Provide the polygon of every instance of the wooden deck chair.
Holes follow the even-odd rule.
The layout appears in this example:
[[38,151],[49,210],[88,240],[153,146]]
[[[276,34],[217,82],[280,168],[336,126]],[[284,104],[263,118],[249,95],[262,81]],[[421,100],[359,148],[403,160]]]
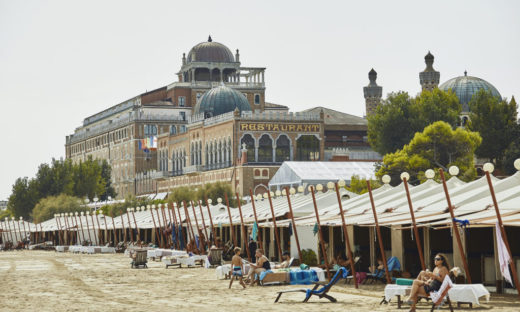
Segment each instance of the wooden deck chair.
[[[325,285],[322,283],[316,282],[314,287],[311,289],[304,289],[306,288],[298,289],[292,289],[278,292],[278,295],[275,301],[275,303],[279,301],[280,298],[283,293],[296,292],[302,292],[306,294],[306,295],[303,301],[304,303],[308,301],[313,295],[318,296],[321,300],[321,298],[325,298],[333,302],[338,301],[333,297],[327,294],[333,286],[342,278],[346,278],[347,274],[347,270],[342,266],[336,273],[330,281]],[[324,285],[321,289],[317,289],[320,285]]]
[[222,265],[223,259],[222,260],[223,252],[223,248],[211,248],[210,251],[209,257],[210,267],[213,267]]
[[140,266],[147,268],[147,250],[135,250],[136,256],[135,254],[135,258],[132,262],[131,265],[132,268],[137,268]]
[[453,308],[448,294],[449,290],[453,287],[453,284],[451,279],[448,274],[447,274],[444,279],[438,292],[431,292],[429,297],[432,301],[432,304],[431,311],[434,311],[434,309],[440,307],[444,300],[448,303],[451,312],[453,312]]

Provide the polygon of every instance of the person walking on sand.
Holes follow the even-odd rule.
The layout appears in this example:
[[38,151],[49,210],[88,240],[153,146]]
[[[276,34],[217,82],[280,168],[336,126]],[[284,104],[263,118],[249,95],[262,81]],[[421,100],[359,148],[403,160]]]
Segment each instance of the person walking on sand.
[[243,288],[247,288],[243,280],[242,265],[242,259],[240,256],[241,248],[235,246],[234,251],[235,255],[232,258],[232,264],[231,262],[232,268],[232,273],[231,280],[229,285],[229,289],[231,289],[232,284],[235,278],[235,276],[239,276],[239,281]]

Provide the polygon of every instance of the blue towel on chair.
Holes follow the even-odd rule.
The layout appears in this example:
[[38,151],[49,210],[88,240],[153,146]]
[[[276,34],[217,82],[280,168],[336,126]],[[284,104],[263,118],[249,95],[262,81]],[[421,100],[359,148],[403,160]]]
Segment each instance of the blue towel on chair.
[[262,281],[265,277],[267,274],[272,273],[274,272],[271,270],[267,270],[262,272],[261,271],[259,278],[260,281]]
[[290,273],[290,284],[294,285],[295,284],[311,284],[311,283],[319,281],[316,271],[311,269],[312,270],[304,270],[298,269],[296,270],[291,270]]

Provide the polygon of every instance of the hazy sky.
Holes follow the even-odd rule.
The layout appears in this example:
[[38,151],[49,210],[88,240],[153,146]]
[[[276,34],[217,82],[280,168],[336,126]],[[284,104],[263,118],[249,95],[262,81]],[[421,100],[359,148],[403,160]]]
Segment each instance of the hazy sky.
[[289,106],[292,112],[316,106],[323,106],[360,116],[364,114],[365,108],[362,87],[368,84],[368,72],[373,67],[378,73],[378,84],[383,86],[383,93],[404,90],[414,95],[420,91],[418,73],[424,69],[424,56],[430,50],[435,57],[434,68],[441,72],[441,83],[465,72],[491,82],[505,98],[520,94],[520,1],[217,1],[0,1],[0,97],[1,101],[0,128],[3,138],[0,166],[0,199],[7,199],[16,178],[24,176],[33,177],[40,163],[64,156],[65,136],[73,133],[86,117],[142,93],[176,81],[176,72],[180,69],[182,53],[211,35],[214,41],[223,43],[232,50],[240,49],[242,66],[266,66],[266,101]]

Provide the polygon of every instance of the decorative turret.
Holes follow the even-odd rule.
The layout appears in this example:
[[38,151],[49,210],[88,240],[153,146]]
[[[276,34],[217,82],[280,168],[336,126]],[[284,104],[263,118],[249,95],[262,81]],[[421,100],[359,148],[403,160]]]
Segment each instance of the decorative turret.
[[440,78],[440,73],[433,68],[434,57],[429,51],[425,58],[426,67],[424,71],[419,74],[420,78],[420,82],[423,91],[426,90],[431,91],[435,88],[438,87]]
[[373,113],[381,101],[382,95],[382,87],[377,85],[376,81],[377,77],[377,72],[372,68],[368,75],[370,81],[369,85],[363,88],[364,92],[364,96],[366,101],[366,114],[367,116]]
[[239,49],[237,49],[236,52],[235,56],[235,60],[236,62],[240,62],[239,56],[240,57],[239,53]]
[[182,61],[182,65],[185,65],[186,63],[186,55],[187,54],[183,53]]

